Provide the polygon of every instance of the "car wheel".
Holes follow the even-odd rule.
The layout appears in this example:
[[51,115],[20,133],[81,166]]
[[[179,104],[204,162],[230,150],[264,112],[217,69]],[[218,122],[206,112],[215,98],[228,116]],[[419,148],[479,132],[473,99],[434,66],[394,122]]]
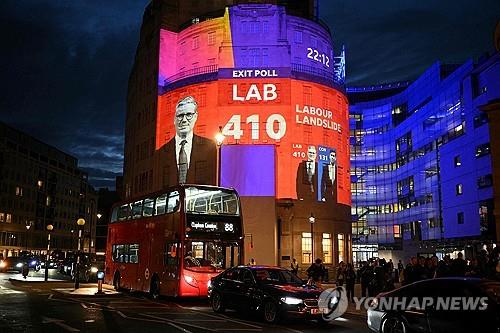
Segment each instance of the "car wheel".
[[213,291],[211,297],[211,303],[213,311],[217,313],[223,313],[225,310],[225,308],[223,304],[222,295],[218,292]]
[[277,304],[273,301],[269,300],[264,303],[263,312],[264,316],[264,320],[268,323],[274,323],[278,322],[279,318],[279,312]]
[[113,285],[115,290],[118,291],[121,289],[120,284],[120,275],[117,271],[117,273],[115,273],[113,280]]
[[407,331],[405,323],[401,318],[394,316],[390,316],[383,321],[381,331],[383,333],[406,333]]
[[151,299],[158,299],[160,295],[160,284],[159,280],[156,276],[152,278],[150,289],[150,295]]

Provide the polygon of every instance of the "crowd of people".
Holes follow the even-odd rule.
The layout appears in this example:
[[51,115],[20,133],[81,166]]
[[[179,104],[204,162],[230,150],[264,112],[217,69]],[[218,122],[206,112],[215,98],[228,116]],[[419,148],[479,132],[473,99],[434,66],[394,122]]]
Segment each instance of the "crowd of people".
[[[445,255],[441,261],[436,255],[427,258],[422,256],[412,257],[406,266],[399,260],[396,266],[391,259],[377,258],[362,263],[357,270],[349,263],[340,262],[336,270],[335,282],[337,286],[344,286],[349,300],[353,302],[355,282],[359,281],[361,288],[361,297],[374,296],[381,292],[389,291],[395,288],[395,284],[406,285],[420,280],[444,277],[468,277],[485,278],[495,280],[500,280],[500,252],[497,247],[488,251],[482,250],[473,259],[465,260],[462,252],[458,252],[456,259],[451,259],[449,255]],[[327,279],[327,270],[319,258],[306,270],[309,279],[308,283],[321,287],[321,283]],[[292,271],[297,274],[298,270],[298,265],[295,259],[291,264]]]

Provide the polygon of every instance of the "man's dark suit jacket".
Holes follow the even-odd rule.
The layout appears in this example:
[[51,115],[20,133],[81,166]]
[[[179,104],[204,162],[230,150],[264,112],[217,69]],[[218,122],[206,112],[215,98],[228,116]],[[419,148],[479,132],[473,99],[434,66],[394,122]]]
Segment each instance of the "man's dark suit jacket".
[[335,177],[335,181],[332,183],[330,177],[329,179],[329,174],[328,165],[324,165],[323,168],[321,184],[322,198],[323,199],[328,202],[337,202],[337,177]]
[[307,171],[307,164],[306,166],[307,161],[302,161],[299,165],[298,170],[297,168],[296,184],[297,198],[300,199],[317,201],[318,187],[318,175],[317,177],[318,169],[318,164],[319,163],[315,162],[315,172],[312,178],[312,188],[309,182]]
[[[186,184],[204,184],[215,185],[216,177],[216,145],[214,141],[197,135],[193,135],[191,154],[186,180]],[[163,168],[162,173],[162,178],[163,187],[173,186],[178,184],[178,169],[176,157],[175,136],[160,149],[160,161],[159,165]]]

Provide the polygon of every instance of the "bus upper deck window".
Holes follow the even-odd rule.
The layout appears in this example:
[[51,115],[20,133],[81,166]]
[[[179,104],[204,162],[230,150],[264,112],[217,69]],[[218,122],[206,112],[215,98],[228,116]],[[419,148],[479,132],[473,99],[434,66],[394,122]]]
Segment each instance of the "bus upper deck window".
[[179,192],[175,191],[169,194],[168,202],[167,213],[170,213],[176,211],[178,207],[180,198],[179,196]]
[[155,215],[160,215],[165,214],[166,202],[167,198],[167,194],[166,194],[159,196],[156,200],[156,210]]
[[148,217],[153,215],[154,207],[154,199],[152,198],[148,198],[144,200],[143,211],[143,216]]
[[142,217],[142,208],[143,204],[142,200],[138,201],[137,201],[132,204],[132,218],[134,218],[134,219]]

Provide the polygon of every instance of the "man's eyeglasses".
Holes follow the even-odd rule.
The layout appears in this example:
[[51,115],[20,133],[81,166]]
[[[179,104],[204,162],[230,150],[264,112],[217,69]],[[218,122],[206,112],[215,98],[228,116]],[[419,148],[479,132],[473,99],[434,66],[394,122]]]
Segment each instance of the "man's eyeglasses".
[[176,118],[178,121],[182,121],[185,116],[187,120],[192,120],[193,116],[197,113],[185,113],[183,114],[178,114],[177,113]]

